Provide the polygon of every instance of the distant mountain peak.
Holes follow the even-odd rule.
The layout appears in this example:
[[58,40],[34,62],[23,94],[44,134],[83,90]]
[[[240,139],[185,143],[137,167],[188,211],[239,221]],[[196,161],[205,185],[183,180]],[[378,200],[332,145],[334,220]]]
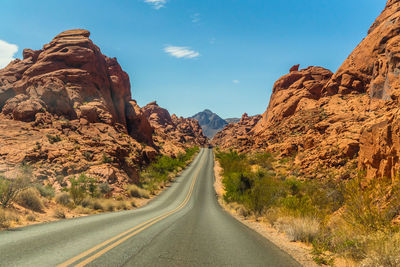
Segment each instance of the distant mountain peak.
[[206,135],[209,139],[213,138],[216,133],[220,131],[227,125],[232,122],[231,119],[228,121],[222,118],[208,109],[206,109],[203,111],[198,113],[191,117],[191,118],[196,119],[199,123],[203,130],[204,135]]

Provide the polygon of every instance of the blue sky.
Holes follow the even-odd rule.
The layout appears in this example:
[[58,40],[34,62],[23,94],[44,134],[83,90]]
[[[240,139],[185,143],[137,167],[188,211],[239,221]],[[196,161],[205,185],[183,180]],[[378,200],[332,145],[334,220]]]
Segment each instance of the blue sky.
[[132,96],[142,106],[154,100],[171,112],[181,116],[190,116],[207,108],[224,117],[240,117],[244,111],[252,115],[263,113],[267,106],[274,82],[288,71],[293,64],[300,64],[303,68],[311,65],[322,66],[335,71],[355,47],[366,35],[369,27],[384,8],[386,0],[288,0],[284,1],[254,0],[118,0],[112,1],[76,0],[62,1],[0,0],[2,9],[0,28],[0,63],[16,51],[15,57],[21,58],[23,48],[39,49],[56,35],[66,29],[83,28],[91,30],[91,38],[107,56],[116,57],[124,70],[129,74],[132,86]]

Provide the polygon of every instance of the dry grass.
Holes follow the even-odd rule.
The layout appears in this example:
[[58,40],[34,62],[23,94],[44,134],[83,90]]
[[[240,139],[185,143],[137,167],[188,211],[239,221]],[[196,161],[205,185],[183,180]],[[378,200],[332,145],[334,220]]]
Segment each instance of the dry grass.
[[56,202],[62,205],[66,206],[71,203],[71,199],[70,195],[66,192],[62,192],[58,194],[57,194],[55,198]]
[[0,228],[7,228],[11,227],[14,222],[18,222],[20,221],[20,217],[15,212],[0,208]]
[[132,184],[127,187],[127,190],[130,195],[130,196],[138,198],[144,198],[149,199],[150,197],[149,192],[146,190],[141,188],[136,185]]
[[66,214],[64,210],[62,209],[57,208],[57,209],[54,210],[53,217],[59,219],[64,219],[66,218]]
[[400,233],[393,234],[395,235],[379,233],[374,241],[370,242],[367,251],[367,257],[361,262],[360,266],[365,267],[377,267],[384,266],[391,267],[400,266]]
[[81,214],[90,214],[92,213],[92,209],[85,207],[81,206],[77,206],[74,210],[76,213]]
[[307,218],[301,217],[299,218],[289,217],[278,218],[274,225],[279,231],[284,232],[288,236],[291,241],[300,241],[309,243],[313,241],[318,235],[320,231],[320,226],[319,222],[315,219],[311,218]]
[[44,205],[41,199],[40,200],[40,195],[37,189],[33,188],[28,188],[19,193],[16,200],[18,204],[19,204],[24,207],[32,210],[38,212],[42,212],[44,208]]

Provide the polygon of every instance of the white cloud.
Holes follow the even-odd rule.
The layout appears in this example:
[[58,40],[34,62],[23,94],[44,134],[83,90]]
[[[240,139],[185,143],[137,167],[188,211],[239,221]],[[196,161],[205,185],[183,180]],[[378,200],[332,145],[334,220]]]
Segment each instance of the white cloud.
[[171,46],[168,46],[164,48],[164,52],[165,52],[177,58],[196,58],[200,56],[200,53],[191,49],[190,47]]
[[197,23],[200,22],[200,14],[198,13],[194,13],[196,14],[191,15],[191,18],[193,23]]
[[14,54],[18,51],[18,47],[17,45],[8,43],[2,40],[0,40],[0,68],[2,68],[6,66],[13,60],[14,60]]
[[155,9],[158,10],[163,7],[165,7],[165,6],[167,2],[166,0],[144,0],[144,2],[149,4],[150,5]]
[[233,80],[233,83],[238,84],[241,82],[238,80]]

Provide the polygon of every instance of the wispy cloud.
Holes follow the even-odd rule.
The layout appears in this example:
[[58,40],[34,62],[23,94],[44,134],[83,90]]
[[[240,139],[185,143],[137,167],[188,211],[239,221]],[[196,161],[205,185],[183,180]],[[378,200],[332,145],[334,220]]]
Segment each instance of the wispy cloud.
[[2,68],[6,66],[13,60],[14,60],[14,54],[17,53],[18,49],[18,46],[14,44],[7,43],[6,41],[0,40],[0,68]]
[[152,6],[154,9],[159,10],[160,8],[165,7],[165,6],[167,2],[166,0],[144,0],[144,2]]
[[233,83],[238,84],[241,82],[238,80],[233,80]]
[[191,18],[192,22],[196,24],[196,23],[200,22],[200,15],[199,13],[195,13],[191,15]]
[[199,57],[200,55],[200,53],[191,49],[190,47],[172,46],[167,46],[164,48],[164,52],[165,52],[168,54],[177,58],[190,58],[190,59]]
[[216,39],[217,38],[211,38],[209,41],[209,43],[213,45],[214,43],[215,45]]

